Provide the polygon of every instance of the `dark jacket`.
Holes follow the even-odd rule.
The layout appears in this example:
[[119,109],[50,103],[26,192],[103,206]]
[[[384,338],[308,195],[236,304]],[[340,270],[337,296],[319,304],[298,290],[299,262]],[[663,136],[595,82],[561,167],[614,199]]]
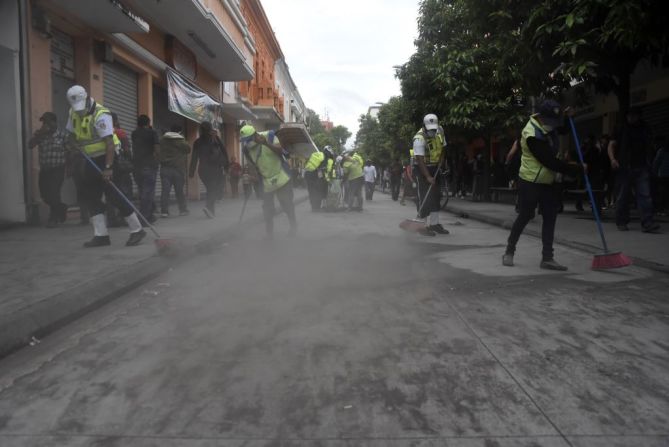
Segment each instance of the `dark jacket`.
[[669,178],[669,149],[665,148],[660,148],[657,152],[656,156],[653,163],[653,172],[657,177],[664,178]]
[[189,175],[193,176],[199,163],[199,172],[206,171],[221,170],[221,168],[228,169],[229,163],[227,153],[220,139],[216,138],[209,138],[205,139],[201,137],[195,141],[193,148],[193,152],[189,171]]
[[161,166],[169,167],[178,169],[185,173],[187,168],[187,158],[190,151],[190,147],[183,136],[181,134],[173,132],[167,132],[160,138],[160,148],[159,159]]

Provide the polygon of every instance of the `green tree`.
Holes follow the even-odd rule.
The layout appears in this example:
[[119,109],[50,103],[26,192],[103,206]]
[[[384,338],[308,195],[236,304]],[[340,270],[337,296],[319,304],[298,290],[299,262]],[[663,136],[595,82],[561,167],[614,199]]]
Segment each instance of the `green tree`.
[[352,135],[348,128],[342,125],[334,126],[330,133],[330,134],[336,143],[334,145],[337,149],[341,150],[345,145],[347,141]]
[[359,119],[360,126],[356,136],[355,146],[357,151],[359,151],[365,159],[373,159],[377,164],[386,165],[390,162],[390,151],[388,145],[388,141],[382,131],[378,121],[367,114],[362,114]]
[[321,132],[312,136],[313,141],[319,149],[323,149],[326,146],[331,146],[336,147],[337,143],[336,139],[335,139],[331,133],[327,132]]
[[306,122],[307,128],[312,138],[318,134],[325,133],[325,129],[322,124],[320,117],[316,112],[311,109],[307,108],[306,117]]
[[383,147],[388,148],[388,158],[392,160],[397,159],[406,159],[409,155],[409,150],[412,144],[413,138],[422,121],[422,117],[417,121],[413,118],[416,114],[414,105],[400,95],[389,99],[380,109],[378,117],[379,127],[385,141]]

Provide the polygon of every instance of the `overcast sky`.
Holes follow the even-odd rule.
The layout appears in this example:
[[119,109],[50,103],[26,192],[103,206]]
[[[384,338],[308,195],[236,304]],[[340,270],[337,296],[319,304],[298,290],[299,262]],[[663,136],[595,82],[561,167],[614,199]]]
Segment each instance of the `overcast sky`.
[[390,97],[400,93],[399,82],[395,79],[393,66],[403,64],[414,52],[413,42],[417,34],[416,20],[419,0],[261,0],[281,46],[293,78],[306,105],[323,117],[326,108],[333,123],[347,126],[353,135],[347,144],[352,144],[358,127],[358,117],[376,102],[384,102]]

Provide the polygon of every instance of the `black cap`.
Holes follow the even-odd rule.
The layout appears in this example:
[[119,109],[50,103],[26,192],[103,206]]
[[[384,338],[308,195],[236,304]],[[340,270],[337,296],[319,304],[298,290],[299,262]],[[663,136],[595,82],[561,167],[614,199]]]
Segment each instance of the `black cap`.
[[553,126],[554,127],[559,127],[562,123],[561,106],[556,100],[548,99],[541,102],[539,106],[537,111],[541,118],[545,123]]
[[57,117],[55,113],[51,112],[46,112],[42,114],[42,116],[38,119],[43,122],[46,121],[57,122]]

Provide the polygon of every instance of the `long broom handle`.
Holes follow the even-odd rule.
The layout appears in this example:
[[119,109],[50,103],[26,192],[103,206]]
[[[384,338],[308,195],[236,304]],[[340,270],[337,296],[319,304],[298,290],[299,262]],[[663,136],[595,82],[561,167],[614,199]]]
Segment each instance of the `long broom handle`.
[[239,219],[238,226],[241,225],[245,212],[249,198],[250,194],[245,194],[243,205]]
[[426,203],[428,198],[429,198],[432,188],[436,183],[441,170],[441,164],[437,169],[434,176],[433,177],[434,181],[430,185],[424,199],[423,200],[418,210],[417,217],[418,218],[419,218],[423,208]]
[[[111,179],[108,182],[124,201],[133,209],[135,213],[139,215],[144,221],[159,240],[161,237],[153,225],[149,222],[129,199],[125,195],[115,184]],[[95,170],[103,176],[103,172],[95,163],[83,150],[79,149],[80,152]]]
[[[605,237],[601,220],[592,189],[588,174],[584,170],[584,175],[587,191],[589,196],[599,233],[605,253],[609,252],[608,246]],[[569,117],[569,122],[575,142],[576,148],[581,164],[584,165],[585,163],[578,136],[574,122],[572,117]]]

